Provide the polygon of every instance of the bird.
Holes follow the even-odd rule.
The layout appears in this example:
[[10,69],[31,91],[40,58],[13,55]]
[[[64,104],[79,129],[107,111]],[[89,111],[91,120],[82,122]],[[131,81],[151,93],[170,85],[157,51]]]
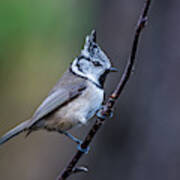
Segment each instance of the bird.
[[84,47],[81,51],[80,55],[75,58],[67,70],[60,79],[57,83],[48,94],[45,99],[37,109],[31,118],[21,123],[0,138],[0,145],[1,145],[22,132],[27,132],[26,137],[32,132],[40,129],[44,129],[48,131],[55,131],[65,135],[74,141],[78,144],[78,149],[84,152],[85,150],[81,148],[81,141],[69,133],[68,130],[80,125],[85,125],[91,119],[95,116],[102,106],[104,99],[104,85],[106,77],[109,72],[116,72],[118,69],[112,66],[109,58],[96,42],[96,31],[92,29],[91,34],[86,36]]

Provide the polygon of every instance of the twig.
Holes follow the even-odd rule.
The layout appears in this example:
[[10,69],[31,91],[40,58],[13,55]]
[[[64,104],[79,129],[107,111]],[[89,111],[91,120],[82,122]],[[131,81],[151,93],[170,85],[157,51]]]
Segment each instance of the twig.
[[[116,88],[109,98],[108,99],[100,113],[101,113],[102,117],[110,117],[110,115],[112,111],[112,109],[116,101],[119,97],[121,93],[128,81],[130,77],[133,67],[134,64],[137,51],[138,44],[140,36],[141,33],[146,24],[147,20],[148,11],[150,6],[151,0],[146,0],[145,3],[145,5],[141,14],[138,21],[135,33],[131,51],[127,64],[120,80]],[[73,172],[75,167],[77,163],[80,159],[84,153],[81,151],[77,151],[70,162],[69,163],[62,173],[57,179],[58,180],[63,180],[67,179],[70,175],[74,174]],[[82,144],[81,147],[85,149],[86,148],[88,147],[95,135],[103,124],[106,118],[97,118],[96,122],[95,123],[87,135]]]
[[72,174],[73,173],[81,173],[82,172],[87,173],[88,172],[88,168],[84,166],[79,166],[81,167],[77,167],[73,168]]

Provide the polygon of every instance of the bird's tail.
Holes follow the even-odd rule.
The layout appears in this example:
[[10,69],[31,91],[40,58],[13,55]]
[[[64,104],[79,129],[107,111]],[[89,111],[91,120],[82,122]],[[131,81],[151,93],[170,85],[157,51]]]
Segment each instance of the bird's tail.
[[0,145],[4,144],[4,143],[15,136],[24,131],[28,129],[29,120],[28,120],[24,122],[23,122],[8,132],[3,136],[0,138]]

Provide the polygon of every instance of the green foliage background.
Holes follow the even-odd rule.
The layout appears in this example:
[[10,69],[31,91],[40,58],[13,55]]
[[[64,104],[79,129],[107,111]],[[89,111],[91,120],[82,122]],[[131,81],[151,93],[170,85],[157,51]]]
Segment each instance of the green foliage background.
[[[73,59],[79,52],[84,40],[84,36],[92,30],[93,26],[93,6],[92,1],[62,0],[61,1],[55,0],[50,1],[46,0],[8,0],[0,2],[0,78],[1,84],[0,88],[2,107],[0,108],[1,118],[1,125],[0,132],[9,129],[9,126],[18,122],[29,115],[40,101],[47,93],[48,89],[50,89],[60,76],[65,70]],[[10,112],[6,112],[8,108]],[[12,120],[12,114],[14,115]]]
[[[79,53],[83,45],[85,36],[94,28],[93,24],[95,15],[93,1],[73,0],[6,0],[0,2],[0,90],[0,135],[2,135],[16,125],[25,120],[31,117],[34,111],[42,101],[50,90],[68,67],[70,63]],[[9,143],[5,144],[0,151],[0,179],[51,179],[55,179],[59,168],[54,167],[57,152],[69,149],[68,147],[63,145],[65,139],[54,132],[51,136],[43,137],[48,135],[42,131],[29,137],[27,142],[24,138],[24,134],[20,135]],[[63,163],[63,156],[57,156],[61,158],[57,162]],[[43,163],[47,167],[39,168]],[[46,150],[42,154],[41,148]],[[50,165],[52,172],[48,171]],[[55,145],[50,143],[56,141]],[[63,168],[63,165],[56,165]],[[70,143],[75,148],[74,144]],[[18,141],[22,138],[21,142]]]

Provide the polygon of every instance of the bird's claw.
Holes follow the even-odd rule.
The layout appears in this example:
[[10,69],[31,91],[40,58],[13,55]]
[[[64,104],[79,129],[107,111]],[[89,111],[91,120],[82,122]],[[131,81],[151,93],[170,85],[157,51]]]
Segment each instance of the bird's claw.
[[77,149],[83,153],[88,154],[90,147],[89,146],[86,148],[82,148],[81,144],[82,146],[82,142],[77,145]]
[[112,118],[114,113],[113,114],[113,110],[107,110],[109,111],[104,113],[104,106],[101,106],[101,107],[97,113],[96,114],[97,117],[101,119],[103,119]]

